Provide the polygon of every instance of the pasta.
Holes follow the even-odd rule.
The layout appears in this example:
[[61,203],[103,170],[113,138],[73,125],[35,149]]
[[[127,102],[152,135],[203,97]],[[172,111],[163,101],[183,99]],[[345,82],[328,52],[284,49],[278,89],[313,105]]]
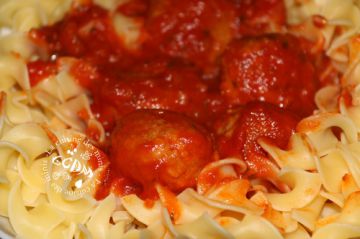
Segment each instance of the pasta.
[[[262,139],[258,142],[274,164],[275,171],[284,187],[283,191],[270,191],[258,181],[243,179],[238,175],[248,167],[241,158],[229,158],[214,162],[205,166],[198,177],[197,191],[189,187],[177,195],[160,185],[155,187],[160,198],[150,205],[134,193],[120,198],[111,193],[105,199],[97,201],[92,197],[101,175],[106,173],[107,162],[96,146],[105,140],[105,130],[90,109],[91,98],[86,90],[82,88],[70,74],[70,68],[77,60],[64,58],[58,61],[60,71],[32,87],[30,82],[26,62],[37,56],[39,49],[29,40],[27,33],[30,29],[54,23],[62,18],[72,5],[71,1],[53,0],[0,0],[0,7],[0,216],[8,219],[17,238],[31,239],[36,238],[100,239],[127,238],[193,238],[246,238],[293,239],[360,238],[360,81],[360,47],[359,43],[360,21],[359,1],[337,0],[286,1],[288,23],[292,25],[303,24],[303,30],[296,33],[316,39],[342,75],[339,85],[326,87],[317,92],[315,99],[318,108],[315,114],[302,120],[297,126],[296,133],[291,136],[288,149],[282,149]],[[116,13],[113,19],[117,34],[124,37],[125,46],[133,50],[137,48],[142,23],[129,17]],[[206,176],[214,169],[220,170],[223,178],[233,178],[223,184],[207,185]],[[317,32],[309,26],[313,16],[323,16],[327,25]],[[98,5],[111,10],[128,1],[118,0],[95,1]],[[67,168],[54,158],[70,159],[75,151],[78,161],[67,161]],[[86,168],[90,156],[98,159],[96,168]],[[90,128],[94,132],[90,140],[86,133]],[[339,136],[333,132],[334,127],[340,130]],[[348,102],[348,94],[352,102]]]

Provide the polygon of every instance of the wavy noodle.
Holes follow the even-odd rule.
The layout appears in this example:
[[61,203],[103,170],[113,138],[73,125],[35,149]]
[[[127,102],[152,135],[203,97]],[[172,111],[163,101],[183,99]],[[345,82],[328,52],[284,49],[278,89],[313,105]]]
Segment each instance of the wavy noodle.
[[120,6],[125,3],[131,0],[94,0],[95,3],[109,10],[113,10],[117,7]]
[[296,209],[291,212],[292,217],[307,228],[312,231],[315,229],[316,222],[322,210],[324,204],[326,200],[325,198],[321,196],[317,196],[312,202],[305,207],[304,207],[300,209]]
[[[248,215],[240,222],[235,219],[231,219],[232,223],[226,224],[222,226],[233,234],[235,238],[251,238],[258,239],[265,238],[274,239],[283,238],[279,231],[270,223],[266,220],[261,217],[252,215]],[[261,228],[261,230],[258,229]]]
[[133,18],[130,18],[125,16],[121,14],[115,14],[113,18],[113,22],[115,29],[117,33],[121,38],[125,45],[128,49],[135,49],[139,47],[139,42],[141,34],[141,28],[143,24],[142,22]]
[[21,154],[28,164],[40,154],[48,150],[50,142],[44,132],[40,127],[35,124],[23,124],[9,130],[0,140],[0,154],[1,158],[0,165],[0,182],[8,182],[5,175],[9,160],[13,157],[17,152]]
[[326,155],[322,157],[318,158],[317,162],[318,168],[323,185],[327,191],[335,193],[339,193],[341,189],[341,183],[344,176],[346,174],[350,171],[349,170],[340,150],[334,149]]
[[47,136],[44,130],[37,124],[30,123],[28,124],[22,124],[15,127],[10,130],[1,138],[1,142],[11,143],[22,149],[20,150],[26,152],[26,156],[23,157],[28,160],[33,160],[39,155],[48,150],[51,144],[51,142]]
[[58,211],[48,204],[43,204],[29,211],[25,207],[23,203],[20,188],[22,182],[18,181],[12,186],[9,196],[9,207],[8,211],[10,220],[15,230],[19,235],[23,237],[46,238],[48,233],[63,221],[63,217]]
[[27,95],[21,92],[15,92],[13,93],[9,93],[7,96],[7,105],[6,109],[7,109],[6,113],[7,117],[11,124],[17,124],[33,122],[33,118],[31,112],[31,111],[27,105],[28,103],[28,99]]
[[212,191],[213,187],[213,185],[209,185],[207,182],[206,177],[209,172],[210,174],[212,170],[216,169],[220,169],[221,175],[221,176],[225,178],[228,177],[237,177],[237,174],[234,169],[233,166],[237,166],[237,170],[241,173],[246,171],[247,167],[246,163],[242,160],[238,158],[228,158],[217,161],[210,163],[203,168],[198,177],[197,188],[197,192],[200,194],[204,194]]
[[180,236],[185,236],[191,238],[201,238],[228,239],[233,238],[232,234],[219,225],[218,223],[207,214],[203,214],[202,216],[195,220],[190,222],[190,223],[180,225],[175,227],[175,229]]
[[142,223],[146,225],[150,225],[153,222],[160,218],[161,212],[161,207],[159,202],[155,203],[151,208],[149,208],[145,206],[145,202],[135,195],[129,195],[121,198],[122,204],[127,211],[135,218]]
[[26,165],[26,161],[21,158],[19,158],[17,167],[18,167],[20,177],[26,185],[42,193],[45,193],[46,189],[45,179],[43,171],[43,165],[46,164],[49,159],[47,158],[40,159],[31,164],[30,168],[29,169]]
[[213,217],[219,214],[222,210],[218,208],[212,207],[203,202],[203,201],[195,199],[192,195],[190,190],[186,189],[177,197],[182,206],[183,209],[181,214],[177,221],[179,224],[195,220],[197,218],[198,218],[205,213]]
[[256,208],[258,209],[255,211],[250,211],[248,208],[235,205],[228,204],[220,202],[216,200],[212,200],[198,194],[194,191],[193,190],[189,190],[189,191],[194,198],[198,200],[202,201],[209,206],[212,207],[228,211],[230,211],[243,214],[256,214],[260,215],[262,213],[262,209],[254,206],[251,207]]
[[76,228],[75,224],[71,224],[70,226],[60,225],[58,226],[48,234],[49,239],[50,238],[57,239],[72,239],[74,236]]
[[[296,1],[286,0],[289,10],[289,21],[298,24],[312,17],[312,15],[317,14],[323,16],[327,21],[326,26],[320,30],[325,39],[324,47],[327,51],[327,54],[335,60],[345,62],[348,60],[348,56],[341,49],[353,36],[360,32],[360,12],[358,6],[357,8],[352,0],[334,0],[330,1],[324,0],[306,1],[302,1],[301,4],[296,4]],[[340,35],[336,35],[335,27],[341,26],[344,32]]]
[[353,177],[357,185],[360,186],[360,163],[356,156],[352,154],[350,150],[345,146],[343,145],[339,145],[339,149],[340,148],[344,158]]
[[292,189],[289,193],[271,193],[267,194],[267,196],[274,209],[282,211],[290,211],[293,209],[301,208],[309,204],[318,194],[320,190],[321,186],[321,182],[320,177],[318,173],[312,173],[308,172],[298,169],[284,169],[279,176],[282,181],[289,185]]
[[14,55],[4,55],[6,56],[1,56],[0,61],[0,75],[2,79],[7,86],[8,87],[4,86],[0,89],[5,90],[9,89],[9,87],[14,86],[15,83],[18,83],[23,89],[28,90],[30,89],[30,85],[25,62],[23,59]]
[[259,139],[259,143],[262,147],[274,160],[281,169],[285,167],[290,168],[298,168],[306,170],[313,170],[316,168],[315,163],[315,158],[312,152],[313,151],[312,147],[308,142],[308,140],[304,134],[294,134],[290,139],[289,146],[290,150],[283,150],[271,144],[269,144],[264,140]]
[[324,191],[320,191],[320,196],[321,196],[327,199],[336,205],[340,207],[343,207],[344,203],[344,198],[342,194],[340,193],[329,193]]
[[[300,132],[308,133],[308,137],[310,138],[312,144],[315,148],[319,154],[328,149],[334,147],[334,143],[337,142],[335,136],[331,136],[329,129],[333,127],[337,127],[341,129],[349,143],[356,142],[358,138],[357,133],[356,127],[352,121],[348,118],[340,114],[324,113],[325,114],[320,114],[309,117],[303,120],[298,124],[297,129]],[[320,136],[323,140],[319,140]]]
[[51,1],[41,0],[38,1],[34,0],[23,1],[19,0],[5,0],[1,2],[0,11],[0,25],[10,27],[15,30],[20,31],[27,31],[32,28],[39,27],[46,24],[50,24],[61,18],[64,14],[69,9],[71,2],[70,0],[55,0]]
[[[47,112],[53,116],[53,118],[60,120],[63,124],[77,131],[84,132],[87,128],[91,128],[96,134],[96,141],[102,142],[105,138],[105,133],[103,128],[99,122],[95,118],[90,109],[90,102],[84,91],[68,73],[68,69],[74,60],[72,59],[64,59],[60,61],[61,69],[63,69],[60,73],[55,76],[50,77],[44,80],[35,87],[32,92],[34,98],[38,103],[44,107]],[[79,114],[84,114],[88,117],[85,119],[81,118]]]
[[109,230],[110,226],[109,221],[112,213],[115,209],[116,207],[115,196],[111,194],[105,199],[104,199],[94,211],[90,219],[87,223],[86,225],[89,230],[89,231],[94,238],[108,238],[109,236]]
[[261,213],[262,209],[260,208],[248,199],[247,199],[246,195],[249,190],[250,186],[250,182],[247,180],[238,179],[240,180],[235,180],[231,182],[220,187],[216,190],[207,196],[210,199],[218,201],[227,204],[243,208],[243,214],[256,213]]
[[330,239],[348,239],[355,238],[360,236],[360,227],[355,225],[347,224],[336,223],[332,223],[327,225],[316,231],[312,237],[312,239],[321,239],[325,238]]
[[346,198],[352,193],[360,190],[359,185],[358,187],[354,179],[351,174],[346,174],[343,178],[341,186],[341,191],[345,198]]
[[262,216],[278,228],[279,231],[283,233],[290,233],[296,231],[298,227],[298,222],[291,217],[291,213],[287,212],[280,212],[275,210],[269,205],[267,205],[264,212]]
[[310,239],[310,236],[308,232],[302,227],[298,227],[298,229],[296,231],[289,233],[284,236],[285,239]]
[[26,59],[30,58],[34,50],[34,47],[30,41],[25,33],[17,32],[10,32],[3,36],[2,37],[0,33],[0,54],[3,56],[9,55],[11,53],[15,53]]
[[64,177],[59,177],[56,179],[52,176],[56,173],[63,175],[64,170],[60,167],[56,167],[52,168],[50,161],[48,161],[48,166],[51,180],[47,182],[46,194],[47,194],[49,202],[53,205],[60,210],[70,213],[85,213],[91,210],[96,202],[87,197],[74,201],[69,201],[64,198],[61,193],[64,189],[65,181]]
[[0,216],[7,217],[8,217],[8,201],[10,190],[10,189],[9,185],[5,184],[0,184]]
[[331,85],[324,87],[317,92],[315,96],[315,102],[318,108],[321,113],[328,112],[337,112],[337,108],[338,104],[337,97],[338,96],[340,91],[340,87],[338,86]]

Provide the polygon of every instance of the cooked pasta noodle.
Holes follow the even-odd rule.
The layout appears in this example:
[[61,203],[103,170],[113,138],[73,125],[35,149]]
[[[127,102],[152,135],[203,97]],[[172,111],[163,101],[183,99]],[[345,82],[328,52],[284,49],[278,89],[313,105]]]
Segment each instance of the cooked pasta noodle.
[[[238,174],[245,171],[247,166],[241,158],[230,158],[208,164],[199,175],[197,190],[189,188],[176,195],[160,185],[155,186],[160,198],[150,206],[137,195],[131,194],[119,198],[110,193],[105,199],[97,201],[91,197],[98,178],[106,169],[106,163],[93,171],[94,177],[76,177],[61,165],[65,160],[53,162],[54,157],[66,158],[72,142],[63,142],[62,139],[77,139],[86,140],[86,130],[92,128],[96,135],[89,140],[93,146],[105,140],[105,131],[92,112],[90,106],[91,99],[85,89],[79,86],[68,71],[75,59],[61,59],[59,72],[54,76],[49,76],[34,87],[30,84],[26,62],[35,57],[39,49],[31,43],[26,34],[30,29],[51,24],[61,19],[71,6],[71,0],[1,0],[0,5],[0,165],[0,216],[8,218],[15,236],[26,239],[55,238],[81,239],[86,238],[106,239],[121,238],[218,238],[321,239],[360,238],[360,81],[360,47],[359,43],[360,15],[359,3],[351,0],[336,0],[286,1],[289,25],[307,25],[316,14],[326,19],[326,25],[315,37],[307,27],[301,34],[319,38],[320,46],[332,60],[335,66],[342,74],[341,84],[320,89],[315,98],[318,108],[314,115],[304,119],[298,124],[296,133],[292,135],[288,149],[282,149],[260,138],[259,143],[274,163],[274,170],[284,186],[284,191],[270,191],[258,181],[242,179]],[[142,22],[116,13],[113,20],[118,35],[123,36],[125,45],[132,50],[137,47]],[[204,179],[210,170],[220,169],[223,177],[233,179],[221,184],[209,185]],[[96,0],[102,7],[112,10],[127,0]],[[88,173],[85,159],[69,166]],[[76,147],[78,155],[88,152],[89,148]],[[351,94],[352,103],[347,102],[345,94]],[[333,127],[341,131],[340,136],[333,133]],[[95,153],[98,148],[91,146]],[[87,116],[82,118],[80,112]]]

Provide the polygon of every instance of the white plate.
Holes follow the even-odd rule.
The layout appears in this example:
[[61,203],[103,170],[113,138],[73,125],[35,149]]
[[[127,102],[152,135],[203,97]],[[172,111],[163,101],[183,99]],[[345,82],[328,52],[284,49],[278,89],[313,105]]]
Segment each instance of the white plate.
[[9,223],[8,219],[5,218],[0,216],[0,238],[3,239],[12,239],[16,236],[15,235]]

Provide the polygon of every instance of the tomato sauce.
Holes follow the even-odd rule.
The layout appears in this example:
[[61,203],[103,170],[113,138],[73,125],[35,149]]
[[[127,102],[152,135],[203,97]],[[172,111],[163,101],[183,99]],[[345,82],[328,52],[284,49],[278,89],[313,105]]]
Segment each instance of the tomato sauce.
[[35,61],[33,62],[29,62],[28,65],[28,70],[31,86],[34,86],[41,82],[44,79],[57,73],[57,65],[55,62]]
[[[76,6],[60,21],[53,25],[31,30],[29,36],[39,49],[39,60],[28,63],[31,85],[35,86],[44,79],[59,72],[58,61],[65,57],[73,59],[69,72],[81,86],[87,89],[92,100],[92,110],[107,132],[107,142],[101,148],[109,157],[110,165],[100,177],[101,184],[95,196],[98,200],[103,198],[111,191],[119,195],[135,193],[145,198],[156,198],[155,183],[161,183],[177,193],[185,187],[194,187],[199,171],[205,164],[215,160],[215,153],[223,157],[239,156],[247,162],[250,170],[242,176],[268,178],[273,175],[266,155],[257,142],[261,137],[284,149],[300,118],[312,113],[315,106],[313,100],[314,94],[320,85],[314,60],[320,58],[308,55],[310,44],[296,44],[305,40],[280,34],[286,27],[284,2],[280,0],[257,0],[252,5],[252,1],[210,0],[185,0],[181,1],[165,0],[154,1],[132,0],[111,12],[91,3]],[[113,20],[116,13],[140,21],[138,47],[129,49],[122,38],[117,33]],[[138,120],[148,117],[141,114],[135,114],[135,118],[125,122],[129,128],[119,126],[128,115],[143,109],[151,111],[149,120]],[[190,183],[177,176],[181,164],[197,169],[185,177]],[[149,154],[156,163],[150,167],[141,164],[148,161]],[[163,129],[170,133],[170,138],[161,137]],[[158,115],[171,115],[170,111],[180,115],[170,117]],[[183,144],[177,148],[173,145],[175,141]],[[180,187],[166,185],[170,181]],[[122,152],[115,151],[121,144]],[[164,111],[153,116],[156,110]],[[182,134],[190,131],[192,136]],[[134,145],[142,150],[136,152]],[[234,117],[230,111],[237,111]],[[137,176],[138,171],[145,176]],[[147,177],[151,182],[143,182]],[[192,150],[179,150],[188,147]],[[208,146],[201,146],[205,141]],[[161,165],[167,166],[160,170]],[[167,161],[174,156],[173,161]]]
[[284,2],[283,0],[242,0],[238,2],[238,13],[240,17],[241,21],[237,30],[238,34],[243,35],[251,35],[253,36],[276,31],[280,31],[286,24],[286,14]]
[[227,157],[236,155],[245,160],[248,165],[249,169],[247,172],[248,175],[255,174],[257,178],[262,178],[273,177],[271,166],[266,158],[267,156],[265,152],[257,142],[260,139],[265,140],[269,143],[277,146],[283,149],[286,149],[290,137],[295,131],[296,125],[300,118],[291,112],[283,109],[279,109],[273,105],[268,103],[252,102],[238,112],[235,116],[231,114],[231,118],[236,117],[235,123],[230,125],[227,120],[222,120],[221,124],[225,124],[227,132],[220,135],[218,139],[219,147],[219,152],[222,157]]

